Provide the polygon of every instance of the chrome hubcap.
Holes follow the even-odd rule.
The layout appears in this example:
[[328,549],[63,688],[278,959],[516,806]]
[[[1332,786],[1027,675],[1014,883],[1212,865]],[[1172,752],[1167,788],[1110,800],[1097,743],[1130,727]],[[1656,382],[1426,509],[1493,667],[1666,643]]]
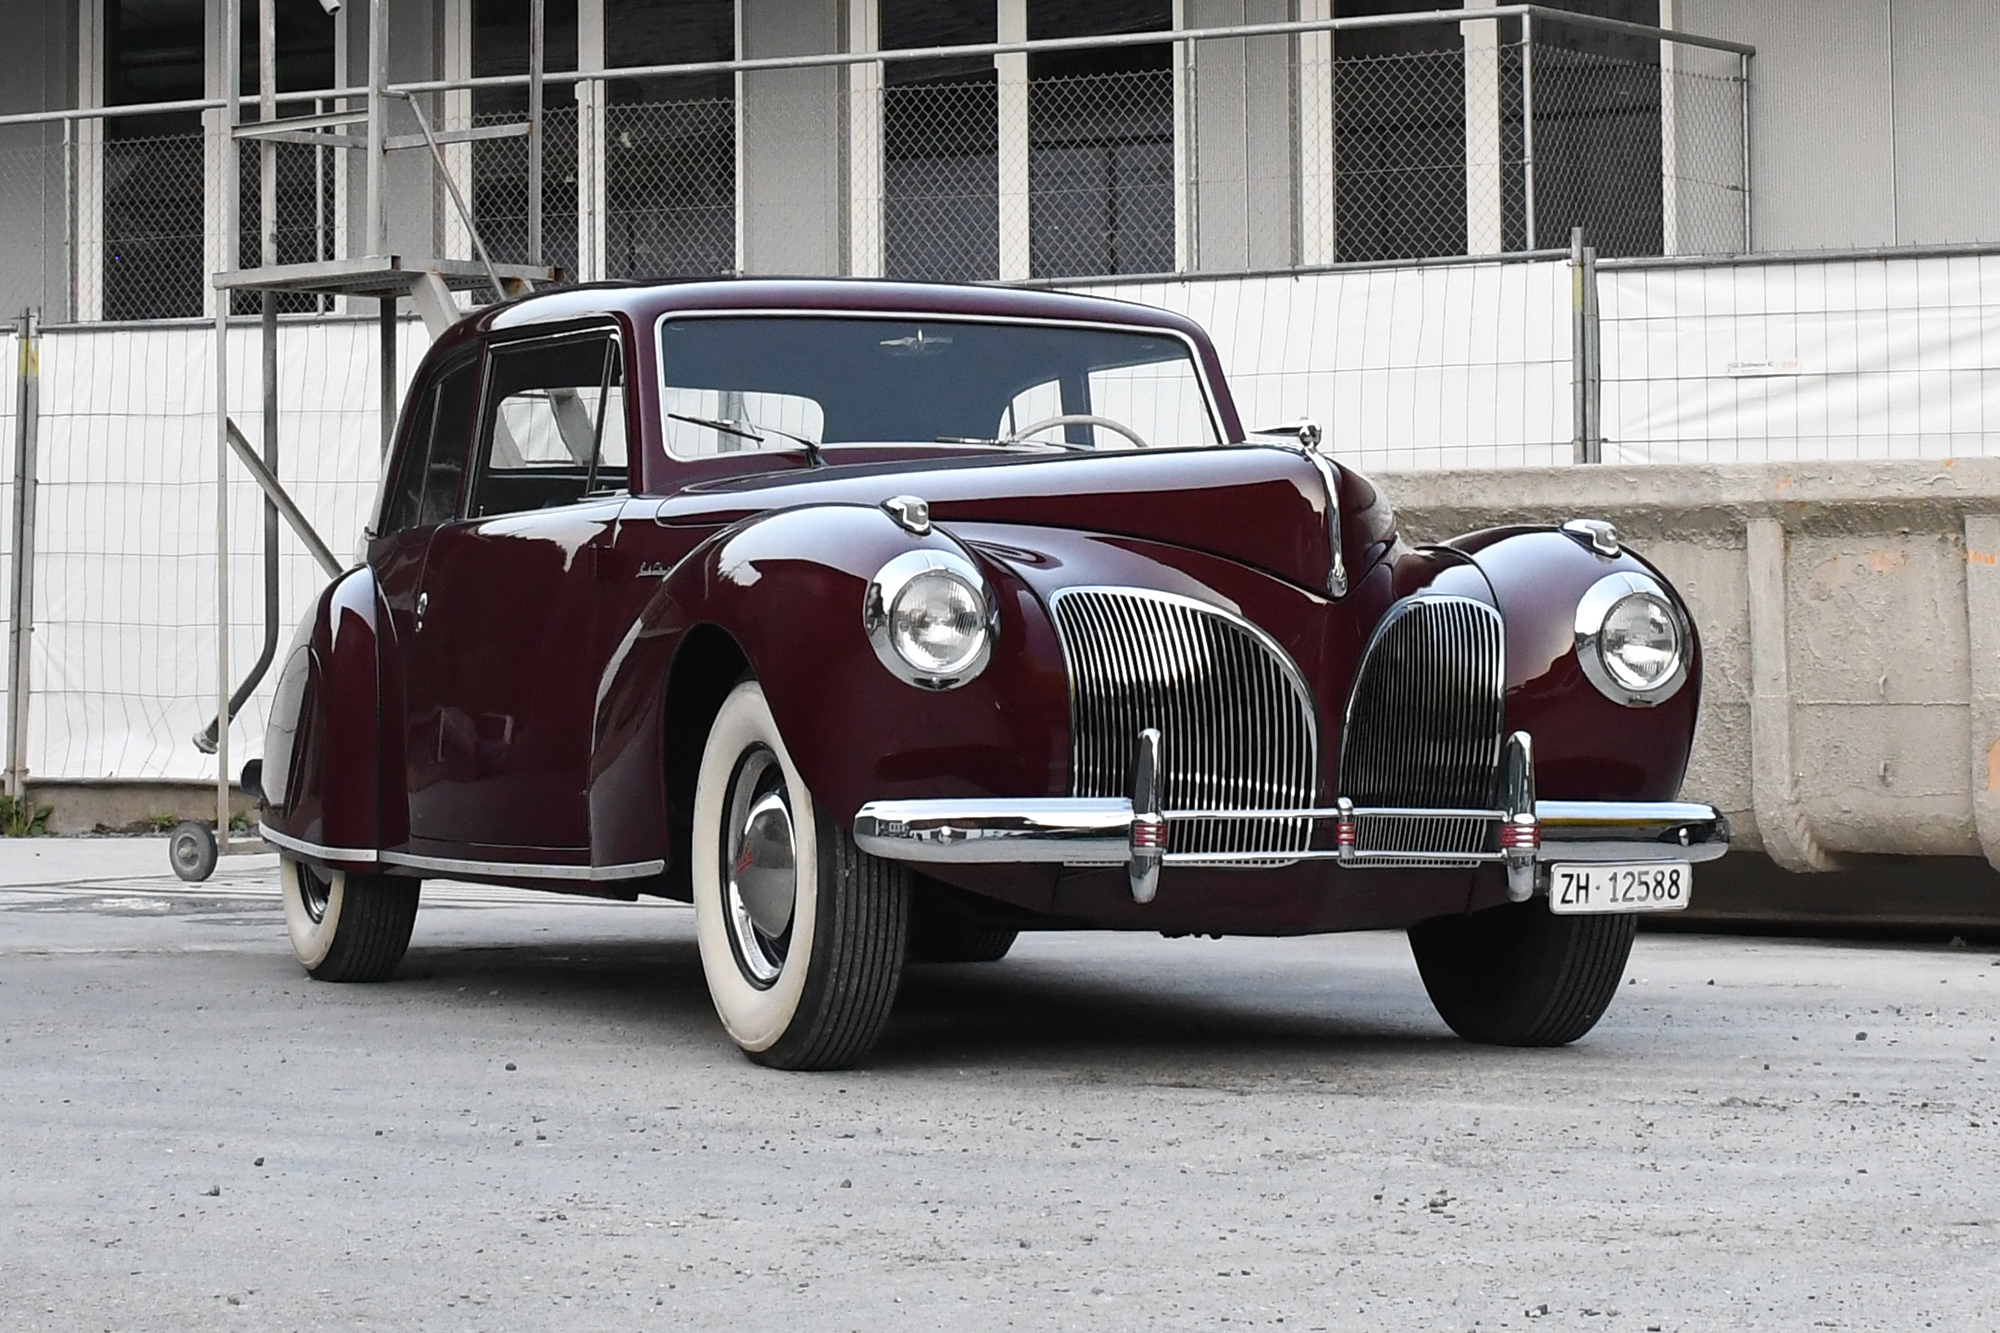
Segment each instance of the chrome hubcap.
[[772,751],[759,747],[745,755],[738,768],[725,814],[727,837],[723,870],[726,917],[733,950],[745,978],[761,989],[777,981],[787,955],[798,888],[796,839],[782,771]]
[[323,921],[330,899],[331,885],[330,880],[312,867],[300,863],[297,869],[298,885],[302,904],[309,918],[317,924]]

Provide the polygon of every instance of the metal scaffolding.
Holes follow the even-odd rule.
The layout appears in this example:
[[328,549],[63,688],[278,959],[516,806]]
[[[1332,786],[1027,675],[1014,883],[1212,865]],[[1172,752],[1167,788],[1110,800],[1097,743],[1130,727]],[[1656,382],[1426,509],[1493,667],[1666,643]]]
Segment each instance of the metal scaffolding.
[[[391,92],[388,79],[388,0],[368,0],[368,74],[363,107],[341,97],[331,113],[278,116],[276,0],[257,0],[258,116],[244,121],[241,98],[225,97],[222,113],[226,142],[250,141],[259,144],[259,264],[251,268],[235,268],[241,245],[238,179],[230,153],[216,175],[223,265],[215,274],[215,424],[217,448],[217,632],[216,721],[195,743],[217,754],[217,822],[207,863],[230,850],[229,722],[271,665],[277,645],[276,546],[280,517],[289,523],[331,578],[341,567],[278,480],[278,297],[285,293],[376,300],[380,315],[379,404],[383,460],[393,439],[397,410],[397,301],[409,297],[434,337],[458,317],[452,292],[488,288],[496,299],[507,299],[559,275],[542,263],[541,190],[545,0],[531,1],[527,119],[513,124],[434,132],[415,92]],[[354,258],[285,264],[278,262],[276,149],[281,142],[356,151],[366,155],[365,252]],[[505,137],[526,139],[529,178],[526,265],[496,265],[481,238],[468,200],[453,177],[442,149],[446,143]],[[233,453],[265,493],[266,628],[264,650],[243,681],[233,688],[229,649],[229,469]],[[387,165],[391,151],[425,149],[473,243],[477,261],[406,257],[389,251]],[[257,456],[228,414],[228,326],[237,291],[259,294],[262,338],[262,457]],[[225,0],[223,69],[241,70],[241,0]],[[388,124],[392,96],[405,100],[419,132],[391,135]],[[337,14],[341,0],[320,0],[330,17]]]

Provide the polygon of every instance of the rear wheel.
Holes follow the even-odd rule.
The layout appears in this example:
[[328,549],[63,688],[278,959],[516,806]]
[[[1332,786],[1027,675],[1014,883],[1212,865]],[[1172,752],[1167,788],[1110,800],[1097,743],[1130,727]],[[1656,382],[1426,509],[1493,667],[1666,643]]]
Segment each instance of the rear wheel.
[[865,1057],[886,1025],[900,981],[909,921],[909,872],[899,864],[870,857],[816,802],[793,766],[758,683],[745,680],[727,696],[710,731],[697,781],[691,861],[699,949],[712,1000],[727,1032],[752,1060],[786,1070],[843,1068]]
[[1630,914],[1554,915],[1543,901],[1534,900],[1419,923],[1408,934],[1421,977],[1439,1014],[1456,1033],[1469,1041],[1512,1046],[1554,1046],[1572,1042],[1592,1029],[1618,990],[1636,931],[1636,918]]
[[326,870],[286,857],[280,863],[286,923],[296,956],[314,979],[336,982],[369,982],[389,979],[407,951],[418,906],[420,884],[414,879]]

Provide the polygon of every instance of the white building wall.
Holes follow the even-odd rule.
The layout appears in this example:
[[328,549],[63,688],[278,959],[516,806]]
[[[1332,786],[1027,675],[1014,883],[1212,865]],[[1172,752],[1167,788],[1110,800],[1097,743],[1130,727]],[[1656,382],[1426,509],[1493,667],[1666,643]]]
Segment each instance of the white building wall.
[[1990,150],[2000,132],[2000,100],[1993,95],[1993,71],[2000,66],[2000,5],[1968,0],[1667,0],[1662,7],[1667,26],[1756,45],[1752,74],[1753,250],[1770,251],[2000,240],[2000,156]]

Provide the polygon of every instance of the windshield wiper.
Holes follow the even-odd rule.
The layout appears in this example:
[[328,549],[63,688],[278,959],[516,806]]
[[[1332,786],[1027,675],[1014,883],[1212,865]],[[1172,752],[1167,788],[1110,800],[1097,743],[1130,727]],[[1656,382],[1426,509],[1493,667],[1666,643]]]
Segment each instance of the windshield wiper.
[[778,428],[764,427],[760,430],[750,422],[702,417],[668,411],[663,414],[671,419],[701,426],[739,438],[747,439],[759,444],[765,443],[768,435],[776,435],[797,443],[805,450],[809,464],[816,467],[825,466],[825,459],[819,443],[802,436]]

